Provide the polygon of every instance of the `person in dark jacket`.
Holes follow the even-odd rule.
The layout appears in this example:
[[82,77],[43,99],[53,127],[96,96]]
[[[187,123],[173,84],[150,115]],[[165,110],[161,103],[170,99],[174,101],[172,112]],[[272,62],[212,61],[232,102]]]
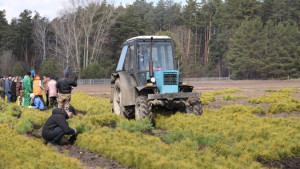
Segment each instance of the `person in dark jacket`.
[[60,78],[57,83],[56,86],[58,90],[58,108],[64,108],[67,112],[68,110],[66,109],[68,109],[71,98],[71,95],[72,87],[76,87],[77,85],[77,76],[75,79],[71,78],[69,78],[69,70],[67,69],[65,70],[64,71],[64,78]]
[[10,103],[11,101],[11,87],[12,81],[11,83],[12,77],[13,76],[9,75],[5,82],[5,93],[7,97],[7,103]]
[[16,93],[16,86],[18,81],[18,77],[17,76],[12,79],[11,90],[11,102],[14,103],[15,103],[17,98]]
[[58,108],[53,109],[52,114],[47,120],[43,126],[42,131],[42,136],[46,141],[48,143],[51,145],[59,145],[59,143],[61,139],[65,134],[68,135],[72,135],[70,134],[77,135],[77,133],[76,129],[70,128],[68,123],[66,120],[73,117],[73,114],[76,115],[75,110],[73,106],[69,106],[68,111],[66,111],[64,110],[66,109]]
[[0,77],[0,99],[1,97],[4,101],[5,97],[5,77],[1,76]]

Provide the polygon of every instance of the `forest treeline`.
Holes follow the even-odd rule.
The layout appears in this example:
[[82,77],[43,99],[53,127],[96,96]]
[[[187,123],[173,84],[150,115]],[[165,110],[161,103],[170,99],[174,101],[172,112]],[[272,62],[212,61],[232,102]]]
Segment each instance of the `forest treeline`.
[[300,78],[300,0],[188,0],[183,3],[177,3],[172,0],[161,0],[155,3],[144,0],[137,0],[133,3],[128,5],[115,5],[101,0],[71,0],[54,20],[40,16],[38,12],[33,12],[25,9],[20,15],[9,22],[6,19],[5,10],[0,11],[0,70],[2,74],[21,74],[30,69],[34,69],[43,74],[59,74],[66,66],[74,73],[83,78],[102,78],[109,77],[111,72],[115,70],[123,43],[128,38],[141,35],[168,35],[174,39],[176,46],[176,56],[180,62],[181,76],[188,77],[229,76],[235,79],[275,79]]

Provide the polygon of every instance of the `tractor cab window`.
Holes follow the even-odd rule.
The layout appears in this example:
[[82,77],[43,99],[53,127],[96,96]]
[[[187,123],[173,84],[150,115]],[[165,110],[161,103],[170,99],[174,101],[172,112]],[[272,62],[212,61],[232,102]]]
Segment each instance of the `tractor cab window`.
[[124,65],[124,69],[128,71],[129,70],[133,70],[133,65],[132,61],[134,53],[134,47],[133,45],[129,47],[128,47],[126,55],[126,57]]
[[129,46],[125,45],[122,50],[121,54],[117,67],[116,71],[122,71],[123,69],[125,60],[126,54],[128,47]]
[[[152,58],[154,71],[167,70],[174,70],[173,54],[172,50],[172,46],[171,42],[166,42],[154,41],[152,47]],[[138,70],[147,71],[149,70],[149,62],[150,46],[150,42],[138,42],[137,47],[137,48]]]

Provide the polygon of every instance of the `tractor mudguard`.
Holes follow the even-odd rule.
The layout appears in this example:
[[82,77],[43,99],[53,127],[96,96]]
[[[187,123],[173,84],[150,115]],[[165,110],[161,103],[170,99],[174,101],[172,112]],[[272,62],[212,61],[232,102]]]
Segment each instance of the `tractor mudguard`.
[[138,96],[136,89],[136,82],[134,78],[127,72],[118,72],[120,80],[120,85],[122,97],[122,102],[123,106],[128,106],[135,105],[137,94]]
[[118,73],[116,72],[114,73],[112,73],[111,76],[111,84],[115,84],[116,79],[119,77]]

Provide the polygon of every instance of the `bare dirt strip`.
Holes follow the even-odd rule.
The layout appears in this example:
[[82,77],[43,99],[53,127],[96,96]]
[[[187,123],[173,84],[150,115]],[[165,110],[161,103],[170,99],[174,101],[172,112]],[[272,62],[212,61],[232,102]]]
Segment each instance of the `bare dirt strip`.
[[[215,90],[219,90],[231,88],[238,88],[243,90],[234,94],[243,95],[247,97],[238,99],[234,101],[223,101],[221,96],[217,96],[216,101],[211,103],[208,105],[204,106],[204,108],[219,108],[225,105],[239,104],[248,105],[254,105],[247,103],[248,98],[257,97],[266,94],[265,89],[272,88],[277,90],[281,88],[292,87],[300,89],[300,79],[295,80],[241,80],[233,81],[235,80],[225,81],[199,82],[192,82],[189,84],[194,86],[194,91],[199,92],[203,92]],[[97,84],[93,85],[80,85],[74,88],[72,92],[84,92],[92,96],[96,96],[100,97],[109,98],[110,96],[111,88],[110,84]],[[294,97],[300,99],[300,92],[294,94]]]

